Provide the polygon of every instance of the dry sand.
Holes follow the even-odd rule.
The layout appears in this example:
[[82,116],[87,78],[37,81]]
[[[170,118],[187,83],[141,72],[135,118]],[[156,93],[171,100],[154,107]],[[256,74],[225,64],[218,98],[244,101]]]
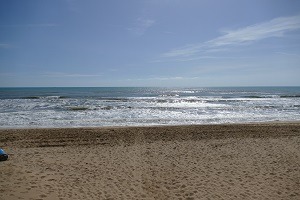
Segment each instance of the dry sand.
[[277,124],[215,125],[156,127],[144,127],[44,129],[0,130],[0,148],[4,148],[10,156],[8,161],[0,162],[0,199],[6,200],[15,199],[300,199],[300,123],[278,123]]

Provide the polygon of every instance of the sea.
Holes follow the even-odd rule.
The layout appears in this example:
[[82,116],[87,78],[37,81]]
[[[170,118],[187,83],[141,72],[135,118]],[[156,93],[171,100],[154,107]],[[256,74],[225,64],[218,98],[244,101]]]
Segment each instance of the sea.
[[300,121],[300,87],[214,87],[168,88],[140,87],[38,87],[36,88],[0,88],[0,128],[5,128],[80,127],[134,126],[173,125],[210,124],[242,123],[261,122],[288,121]]

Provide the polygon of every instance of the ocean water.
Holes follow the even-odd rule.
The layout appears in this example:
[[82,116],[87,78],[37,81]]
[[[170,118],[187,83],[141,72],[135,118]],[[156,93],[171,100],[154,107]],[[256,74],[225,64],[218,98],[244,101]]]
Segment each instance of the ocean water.
[[142,88],[134,87],[130,88],[98,87],[93,87],[89,88],[0,88],[0,128],[6,128],[51,127],[89,127],[112,126],[133,126],[166,125],[207,124],[282,121],[296,121],[300,120],[300,87],[238,87],[206,88]]

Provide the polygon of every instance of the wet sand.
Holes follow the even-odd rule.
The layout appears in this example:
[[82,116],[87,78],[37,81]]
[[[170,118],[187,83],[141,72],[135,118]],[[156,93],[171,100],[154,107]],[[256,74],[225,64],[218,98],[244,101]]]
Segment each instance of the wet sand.
[[10,156],[8,161],[0,162],[0,199],[6,200],[17,199],[300,199],[300,123],[270,123],[266,124],[207,125],[191,126],[133,127],[46,129],[20,129],[0,130],[0,145]]

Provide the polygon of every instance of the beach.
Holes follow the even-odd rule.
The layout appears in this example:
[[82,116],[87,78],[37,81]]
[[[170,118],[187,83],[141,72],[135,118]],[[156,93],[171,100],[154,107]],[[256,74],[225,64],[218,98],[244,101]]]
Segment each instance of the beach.
[[9,155],[9,160],[0,163],[0,200],[27,199],[150,199],[300,199],[300,122],[295,122],[270,123],[238,124],[203,125],[168,126],[126,127],[74,128],[0,129],[0,145]]

